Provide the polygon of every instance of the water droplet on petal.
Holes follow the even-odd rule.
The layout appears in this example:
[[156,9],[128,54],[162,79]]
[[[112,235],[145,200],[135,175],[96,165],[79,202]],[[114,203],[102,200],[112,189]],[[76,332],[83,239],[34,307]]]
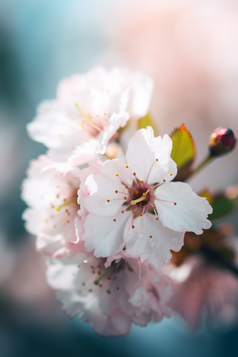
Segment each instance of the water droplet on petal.
[[166,257],[169,261],[172,257],[172,254],[171,253],[168,253],[167,252]]
[[151,243],[151,247],[154,248],[159,248],[160,246],[160,242],[156,241],[154,241]]
[[141,233],[137,233],[137,238],[141,239],[142,237],[143,239],[143,233],[139,232]]
[[82,262],[86,263],[89,261],[85,260]]

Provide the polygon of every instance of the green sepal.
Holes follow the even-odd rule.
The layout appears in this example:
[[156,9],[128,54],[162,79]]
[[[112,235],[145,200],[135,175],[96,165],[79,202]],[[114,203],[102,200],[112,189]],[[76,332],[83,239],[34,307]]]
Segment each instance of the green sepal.
[[192,165],[196,156],[196,149],[195,144],[193,138],[191,134],[184,124],[174,130],[170,136],[172,140],[173,144],[171,155],[171,158],[175,161],[177,165],[178,171],[175,181],[182,181],[186,179],[190,175],[192,171]]
[[158,131],[154,124],[154,121],[150,113],[147,113],[146,115],[138,120],[138,129],[147,128],[147,126],[151,126],[152,127],[154,131],[154,135],[155,137],[159,135]]

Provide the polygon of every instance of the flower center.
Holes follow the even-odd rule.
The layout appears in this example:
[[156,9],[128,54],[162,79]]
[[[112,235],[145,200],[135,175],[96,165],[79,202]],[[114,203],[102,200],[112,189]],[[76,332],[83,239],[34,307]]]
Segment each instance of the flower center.
[[150,192],[150,188],[149,187],[146,191],[145,187],[139,186],[140,187],[135,187],[135,188],[129,198],[130,203],[132,206],[137,205],[141,207],[147,205],[150,201],[151,196]]

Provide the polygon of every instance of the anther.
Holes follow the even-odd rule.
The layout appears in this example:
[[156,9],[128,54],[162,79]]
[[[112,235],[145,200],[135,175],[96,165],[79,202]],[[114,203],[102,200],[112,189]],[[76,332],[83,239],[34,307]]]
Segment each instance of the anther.
[[133,212],[136,213],[136,209],[133,209]]
[[109,290],[106,291],[108,292],[106,293],[111,294],[111,291]]
[[82,266],[78,265],[78,269],[79,268]]
[[126,165],[125,167],[128,168],[130,166]]
[[123,209],[121,212],[122,213],[124,213]]
[[102,284],[99,284],[99,287],[102,287]]
[[146,192],[145,191],[142,195],[145,197],[146,196]]
[[153,206],[154,211],[156,208],[156,206]]
[[125,185],[125,188],[128,188],[128,185]]
[[144,184],[144,181],[143,180],[139,181],[142,183],[140,184]]
[[156,220],[159,220],[158,216],[157,218],[156,216]]
[[127,198],[128,197],[124,196],[124,199],[127,200]]
[[62,235],[65,235],[67,233],[64,231],[63,230]]
[[106,113],[103,114],[106,115]]
[[111,280],[111,277],[108,277],[108,280]]
[[134,227],[136,226],[132,225],[132,229],[136,228]]
[[119,290],[119,287],[115,288],[118,290]]
[[143,216],[143,213],[140,213],[140,216]]
[[164,180],[163,178],[163,182],[166,182],[165,178]]
[[156,158],[156,161],[158,161],[158,158]]
[[115,193],[118,193],[118,190],[115,190]]
[[114,217],[113,221],[116,222],[116,219]]
[[133,172],[133,175],[136,176],[136,172]]
[[64,227],[66,223],[64,222],[62,222],[62,224]]
[[150,239],[151,238],[154,236],[150,235]]
[[110,201],[108,198],[107,202],[109,203]]
[[140,193],[139,192],[137,189],[135,192],[136,195]]
[[92,289],[89,289],[88,292],[92,292]]
[[118,177],[120,175],[118,174],[114,175]]
[[175,203],[174,201],[174,205],[177,205],[176,201]]
[[113,280],[116,280],[118,278],[115,276],[114,275]]
[[174,174],[170,173],[169,175],[172,176]]

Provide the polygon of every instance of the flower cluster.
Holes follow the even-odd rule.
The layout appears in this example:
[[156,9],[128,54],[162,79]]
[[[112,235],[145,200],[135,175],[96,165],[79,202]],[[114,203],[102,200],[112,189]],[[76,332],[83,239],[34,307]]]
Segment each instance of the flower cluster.
[[[171,157],[172,139],[167,135],[155,137],[153,129],[149,126],[136,130],[125,144],[126,134],[122,145],[122,137],[129,127],[132,120],[136,127],[141,119],[148,113],[153,87],[152,79],[140,72],[132,72],[123,68],[117,68],[107,71],[102,68],[96,68],[84,75],[76,75],[59,83],[56,100],[45,102],[39,107],[36,118],[28,126],[29,135],[35,140],[44,144],[49,150],[46,154],[31,162],[27,175],[22,187],[22,197],[29,207],[23,214],[27,230],[37,236],[36,247],[45,253],[47,262],[47,280],[50,286],[57,291],[57,297],[67,315],[73,317],[80,313],[81,319],[91,324],[94,331],[102,336],[116,336],[128,333],[132,323],[144,326],[151,320],[158,322],[165,316],[171,316],[174,309],[172,302],[173,284],[170,277],[160,269],[170,263],[172,256],[171,251],[179,252],[183,246],[185,232],[192,232],[197,235],[203,234],[203,229],[210,229],[211,223],[206,217],[213,212],[206,198],[196,195],[187,183],[174,181],[177,174],[177,165]],[[107,148],[114,142],[119,147],[114,156],[107,156]]]

